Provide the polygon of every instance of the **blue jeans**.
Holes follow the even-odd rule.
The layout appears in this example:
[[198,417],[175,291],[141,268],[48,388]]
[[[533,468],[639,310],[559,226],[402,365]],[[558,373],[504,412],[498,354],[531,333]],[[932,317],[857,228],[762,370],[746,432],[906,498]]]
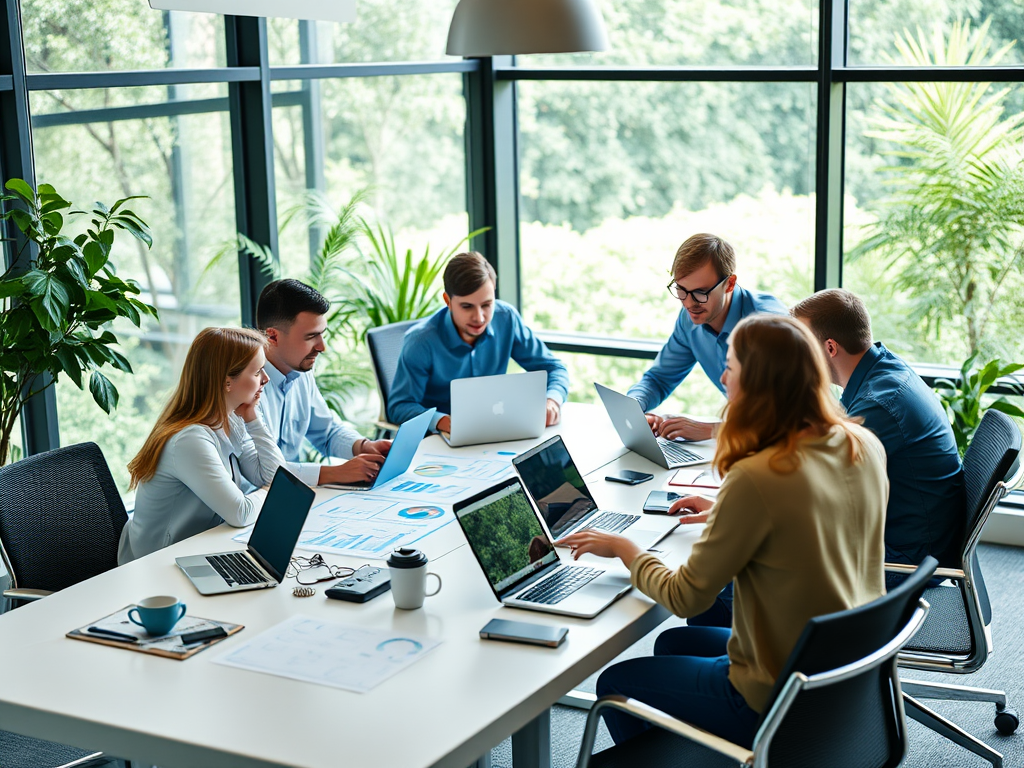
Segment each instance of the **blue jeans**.
[[703,613],[687,619],[687,625],[693,627],[717,627],[732,628],[734,588],[733,582],[729,582],[718,595],[713,606]]
[[[617,694],[634,698],[682,720],[748,748],[752,745],[760,715],[750,707],[728,680],[729,662],[725,648],[732,631],[723,628],[686,626],[665,631],[657,639],[652,657],[633,659],[618,663],[602,672],[597,683],[597,696]],[[642,733],[651,726],[636,718],[620,712],[606,711],[603,716],[613,740],[619,743]]]

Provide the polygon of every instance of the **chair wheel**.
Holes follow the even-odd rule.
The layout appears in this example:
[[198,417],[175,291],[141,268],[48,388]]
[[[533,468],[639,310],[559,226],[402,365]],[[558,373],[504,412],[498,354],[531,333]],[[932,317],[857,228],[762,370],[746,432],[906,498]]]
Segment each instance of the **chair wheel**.
[[1010,708],[1006,708],[996,713],[994,722],[995,726],[1000,733],[1006,735],[1014,734],[1019,725],[1019,718],[1016,711]]

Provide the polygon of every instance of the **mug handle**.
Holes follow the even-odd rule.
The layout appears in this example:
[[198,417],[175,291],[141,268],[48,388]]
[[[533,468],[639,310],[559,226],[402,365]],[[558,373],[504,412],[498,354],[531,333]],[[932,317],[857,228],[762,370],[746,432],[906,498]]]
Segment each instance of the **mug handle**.
[[437,580],[437,588],[433,592],[425,593],[425,596],[428,597],[437,595],[440,591],[442,586],[442,581],[440,576],[435,573],[429,572],[425,575],[435,577]]
[[[128,612],[128,617],[131,622],[139,626],[145,627],[144,626],[139,618],[135,618],[139,615],[137,607],[132,607]],[[135,616],[132,616],[134,612]]]
[[179,604],[180,610],[178,617],[175,620],[175,624],[179,621],[185,616],[187,608],[186,604],[181,603]]

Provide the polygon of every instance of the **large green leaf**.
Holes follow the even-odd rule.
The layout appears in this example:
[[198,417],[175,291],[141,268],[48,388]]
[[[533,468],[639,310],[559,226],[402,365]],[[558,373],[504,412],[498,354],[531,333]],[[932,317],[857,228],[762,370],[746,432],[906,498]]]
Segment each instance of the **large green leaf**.
[[117,405],[119,396],[117,390],[109,380],[102,374],[98,371],[93,371],[90,377],[90,391],[97,405],[109,414]]
[[24,180],[17,178],[11,178],[6,182],[5,187],[19,197],[25,202],[30,205],[34,205],[36,197],[32,189]]

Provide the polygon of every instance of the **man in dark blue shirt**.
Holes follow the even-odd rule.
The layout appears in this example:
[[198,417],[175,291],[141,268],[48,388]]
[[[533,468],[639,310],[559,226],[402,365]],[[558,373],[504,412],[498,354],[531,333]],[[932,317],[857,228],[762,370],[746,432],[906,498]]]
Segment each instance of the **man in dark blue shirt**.
[[834,383],[843,388],[842,403],[850,416],[863,418],[864,425],[877,436],[885,447],[890,488],[885,533],[886,562],[917,565],[930,553],[944,566],[958,567],[957,556],[962,542],[965,496],[962,468],[950,423],[936,395],[907,363],[879,342],[872,344],[870,317],[863,302],[848,290],[822,290],[794,306],[791,313],[806,324],[823,344]]

